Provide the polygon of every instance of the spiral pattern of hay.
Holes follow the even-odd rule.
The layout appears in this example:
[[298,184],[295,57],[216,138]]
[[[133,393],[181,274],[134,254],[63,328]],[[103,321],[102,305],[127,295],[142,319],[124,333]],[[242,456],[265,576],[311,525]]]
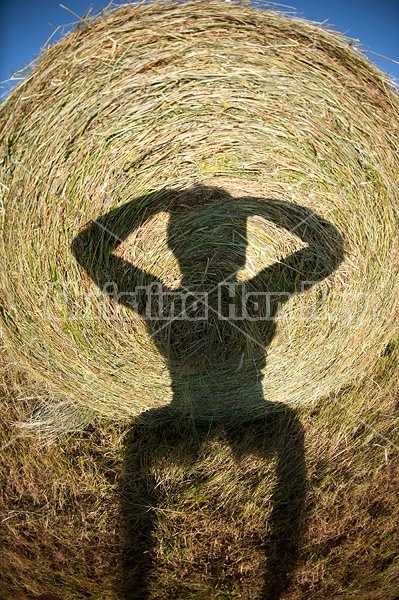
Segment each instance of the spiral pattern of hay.
[[[398,282],[399,98],[383,75],[341,36],[300,20],[235,4],[195,2],[180,4],[167,2],[127,6],[85,23],[42,55],[31,74],[1,107],[1,318],[4,340],[18,361],[47,384],[50,395],[120,419],[174,401],[179,410],[212,416],[241,410],[259,412],[268,400],[295,404],[313,401],[369,375],[378,355],[397,333]],[[249,281],[262,272],[279,276],[273,265],[283,265],[287,257],[303,257],[307,247],[315,251],[311,268],[301,273],[301,260],[297,263],[298,280],[313,280],[315,284],[284,302],[273,325],[242,322],[226,336],[214,320],[201,347],[193,351],[189,328],[201,325],[184,323],[170,344],[170,323],[158,338],[151,336],[144,318],[100,290],[116,257],[126,279],[130,262],[142,276],[162,280],[169,289],[178,289],[184,267],[192,285],[202,283],[194,263],[201,255],[205,265],[209,245],[226,235],[225,244],[232,244],[224,273],[242,261],[239,281]],[[247,239],[234,248],[234,233]],[[210,268],[210,281],[216,282],[219,271]]]

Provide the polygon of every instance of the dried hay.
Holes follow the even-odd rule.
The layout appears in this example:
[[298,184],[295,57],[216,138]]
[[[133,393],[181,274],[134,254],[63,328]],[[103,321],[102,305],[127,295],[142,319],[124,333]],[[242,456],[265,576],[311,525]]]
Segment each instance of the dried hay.
[[[177,411],[208,418],[245,413],[259,414],[274,401],[296,405],[314,401],[370,375],[377,358],[397,332],[398,283],[399,101],[389,81],[341,36],[301,20],[240,5],[212,2],[130,4],[85,23],[43,54],[28,77],[0,108],[1,140],[1,323],[7,348],[29,372],[46,383],[53,401],[74,403],[113,418],[125,418],[172,402]],[[119,290],[160,280],[171,290],[188,289],[205,292],[239,268],[238,280],[247,282],[252,293],[271,289],[294,295],[279,308],[273,304],[274,321],[238,320],[235,327],[212,314],[208,321],[147,321],[124,302],[114,301],[115,289],[102,293],[103,285],[118,278]],[[302,281],[314,282],[297,295]]]

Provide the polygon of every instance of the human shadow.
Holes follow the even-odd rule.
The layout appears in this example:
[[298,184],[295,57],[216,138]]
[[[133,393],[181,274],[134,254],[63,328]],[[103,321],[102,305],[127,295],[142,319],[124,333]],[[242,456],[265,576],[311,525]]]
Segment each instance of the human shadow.
[[[263,372],[268,347],[276,332],[278,314],[284,303],[330,275],[343,259],[342,238],[335,227],[306,207],[280,200],[249,197],[235,198],[222,189],[203,186],[183,190],[168,189],[136,198],[89,223],[72,242],[74,257],[102,291],[144,318],[148,330],[169,370],[174,398],[168,406],[147,411],[135,419],[126,438],[125,455],[125,474],[121,490],[124,525],[124,564],[121,589],[124,598],[150,598],[151,575],[154,570],[154,537],[157,509],[162,500],[152,474],[157,462],[166,459],[173,465],[194,466],[203,445],[223,431],[235,460],[249,454],[276,459],[276,482],[272,496],[273,506],[262,543],[266,557],[264,584],[260,598],[277,600],[288,586],[297,558],[306,475],[303,430],[295,410],[280,402],[266,402],[263,396]],[[178,262],[182,277],[178,287],[171,289],[158,278],[113,253],[127,237],[159,211],[168,211],[167,243]],[[298,237],[307,246],[275,262],[244,283],[238,281],[237,274],[246,263],[248,217],[259,216]]]

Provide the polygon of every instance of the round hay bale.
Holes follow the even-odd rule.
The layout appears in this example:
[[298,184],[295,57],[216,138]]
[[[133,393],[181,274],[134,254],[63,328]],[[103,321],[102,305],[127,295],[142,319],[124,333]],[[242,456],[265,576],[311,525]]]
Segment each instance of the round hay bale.
[[[398,283],[399,101],[389,81],[340,35],[301,20],[240,5],[215,2],[161,3],[129,5],[84,23],[41,56],[32,72],[1,106],[1,324],[6,345],[24,367],[47,384],[53,398],[65,399],[114,418],[123,418],[172,403],[176,410],[208,418],[262,412],[269,402],[308,403],[370,375],[377,357],[397,332]],[[161,283],[169,294],[166,314],[146,316],[143,295],[132,297],[131,290]],[[201,296],[186,319],[171,318],[171,297],[181,309],[186,291],[206,295],[211,315],[203,319]],[[254,314],[216,313],[237,308],[237,294],[245,288]],[[209,300],[216,287],[220,296]]]

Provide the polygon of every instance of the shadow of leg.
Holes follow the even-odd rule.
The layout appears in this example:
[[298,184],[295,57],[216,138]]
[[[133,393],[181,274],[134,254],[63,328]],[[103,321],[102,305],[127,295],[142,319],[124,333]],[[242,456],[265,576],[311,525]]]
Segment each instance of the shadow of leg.
[[151,457],[147,454],[151,451],[148,442],[148,427],[144,419],[140,418],[132,427],[127,436],[125,444],[124,474],[120,488],[123,540],[123,545],[121,595],[126,600],[135,598],[145,600],[149,598],[149,576],[153,568],[153,532],[156,506],[158,501],[156,496],[155,483],[151,470]]
[[123,534],[123,545],[121,597],[127,600],[134,599],[147,600],[151,598],[151,582],[155,575],[156,540],[155,535],[158,513],[165,501],[162,482],[157,479],[157,472],[175,468],[176,464],[184,468],[195,461],[201,442],[196,429],[188,420],[181,421],[169,407],[145,412],[135,421],[126,438],[125,445],[125,455],[124,474],[120,490]]
[[259,419],[236,425],[229,425],[226,429],[233,452],[238,460],[245,454],[259,455],[269,462],[274,455],[277,459],[276,482],[272,497],[273,509],[266,525],[269,533],[262,549],[266,556],[266,563],[264,585],[259,597],[263,600],[279,600],[283,592],[289,587],[291,576],[297,560],[299,540],[302,528],[302,511],[305,493],[306,476],[303,429],[294,411],[283,404],[273,403],[266,418]]
[[303,527],[302,513],[305,495],[306,477],[306,470],[304,456],[304,438],[303,429],[296,416],[294,411],[288,409],[279,418],[275,424],[275,450],[277,457],[277,480],[273,496],[273,508],[269,523],[270,529],[270,539],[266,549],[267,561],[265,582],[261,597],[264,600],[278,600],[282,594],[289,587],[298,556],[298,545]]

